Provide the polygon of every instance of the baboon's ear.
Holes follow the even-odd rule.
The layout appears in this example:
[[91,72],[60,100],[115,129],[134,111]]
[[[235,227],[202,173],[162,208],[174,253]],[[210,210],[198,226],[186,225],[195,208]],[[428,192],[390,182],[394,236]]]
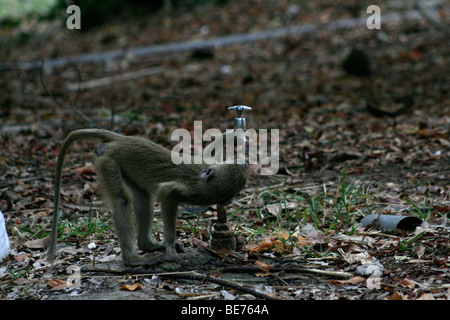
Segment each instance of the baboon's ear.
[[213,175],[214,170],[210,168],[202,170],[200,177],[206,182],[207,182],[209,178]]

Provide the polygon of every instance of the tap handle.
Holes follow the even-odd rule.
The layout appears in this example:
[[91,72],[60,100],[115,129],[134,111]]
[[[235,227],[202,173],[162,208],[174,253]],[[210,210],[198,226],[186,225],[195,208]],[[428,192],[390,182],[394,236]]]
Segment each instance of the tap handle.
[[237,118],[241,118],[242,113],[246,110],[252,110],[252,108],[244,105],[234,105],[236,106],[229,107],[228,110],[236,110],[237,114]]
[[234,129],[241,129],[245,131],[246,129],[246,119],[241,117],[242,114],[244,110],[251,110],[252,108],[247,106],[241,105],[238,105],[227,108],[230,110],[236,110],[237,114],[237,116],[234,120]]

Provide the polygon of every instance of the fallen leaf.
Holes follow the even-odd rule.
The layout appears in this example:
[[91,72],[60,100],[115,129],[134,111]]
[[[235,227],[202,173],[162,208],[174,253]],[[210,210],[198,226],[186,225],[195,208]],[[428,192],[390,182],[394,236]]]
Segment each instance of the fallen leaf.
[[257,260],[255,263],[255,267],[256,266],[262,269],[263,270],[268,272],[270,268],[270,265],[267,264],[261,261]]
[[298,205],[295,203],[289,202],[287,203],[280,203],[270,204],[266,205],[266,210],[267,208],[268,212],[275,216],[277,216],[280,214],[281,210],[291,210],[296,209]]
[[122,285],[120,289],[121,290],[128,291],[143,290],[144,287],[141,285],[143,284],[141,284],[137,282],[138,283],[136,283],[132,285]]
[[256,246],[252,247],[251,246],[248,250],[252,253],[256,253],[272,251],[276,251],[282,253],[287,252],[285,251],[290,251],[291,247],[291,245],[284,243],[278,239],[274,239],[270,240],[270,239],[266,237],[264,241],[260,244]]
[[363,264],[373,262],[373,257],[366,251],[355,254],[351,253],[345,253],[342,249],[337,250],[342,254],[343,259],[350,264],[360,263]]
[[436,205],[432,207],[434,208],[434,209],[442,213],[442,212],[446,212],[450,211],[450,206],[442,206]]
[[162,282],[161,282],[158,287],[160,289],[168,289],[174,291],[176,289],[176,285],[166,280]]
[[28,241],[23,244],[28,248],[35,249],[41,249],[47,247],[48,244],[50,239],[50,236],[49,236],[42,238]]
[[435,300],[435,297],[434,299],[433,294],[429,293],[425,293],[423,294],[418,298],[415,300]]
[[22,255],[14,256],[14,259],[18,261],[22,261],[22,262],[32,257],[34,255],[30,254],[20,254]]
[[413,288],[415,287],[417,283],[415,281],[405,278],[400,282],[400,284],[401,286],[409,288]]
[[266,207],[269,213],[270,213],[275,216],[278,216],[280,211],[280,205],[278,204],[268,204],[270,205],[266,205]]
[[272,275],[269,273],[255,273],[254,276],[257,277],[267,277]]
[[252,245],[251,244],[249,249],[248,249],[251,253],[255,253],[263,251],[266,251],[270,246],[270,239],[266,237],[262,243],[256,246]]
[[419,50],[414,50],[410,51],[408,55],[411,60],[420,60],[423,56],[423,52]]
[[445,139],[445,132],[436,130],[434,129],[426,128],[422,128],[424,129],[420,129],[416,132],[420,135],[424,137],[431,138],[440,138],[444,137]]
[[67,287],[68,287],[67,281],[63,280],[55,279],[51,279],[53,280],[50,280],[46,283],[52,288],[50,289],[58,290],[63,289]]
[[33,279],[19,278],[13,281],[13,283],[17,285],[23,285],[33,283],[39,280]]
[[419,244],[418,244],[414,246],[413,252],[415,252],[419,259],[421,259],[425,252],[425,247]]
[[340,284],[357,284],[365,282],[367,280],[363,277],[359,276],[356,276],[346,280],[332,280],[329,282]]
[[324,244],[326,243],[326,239],[322,232],[315,230],[311,230],[307,236],[307,239],[310,243],[315,244]]
[[301,236],[297,236],[297,239],[300,241],[298,242],[301,247],[304,247],[309,246],[313,243],[312,242],[307,240],[305,237]]
[[280,239],[289,240],[290,236],[290,234],[285,230],[284,230],[274,233],[275,236]]
[[201,247],[208,248],[209,246],[209,244],[207,242],[203,241],[198,238],[194,237],[192,240],[193,245],[196,247]]
[[96,169],[92,162],[87,162],[83,167],[79,168],[75,168],[72,172],[76,172],[76,175],[89,174],[94,174],[96,173]]
[[405,296],[401,294],[396,291],[395,292],[386,298],[386,300],[408,300]]

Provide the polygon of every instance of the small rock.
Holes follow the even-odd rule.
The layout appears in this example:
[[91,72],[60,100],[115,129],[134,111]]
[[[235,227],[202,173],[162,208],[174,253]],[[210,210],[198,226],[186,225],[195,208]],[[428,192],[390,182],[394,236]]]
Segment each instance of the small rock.
[[379,277],[383,275],[384,269],[383,265],[382,264],[378,262],[373,262],[375,263],[367,263],[357,267],[356,272],[356,274],[362,276],[367,277],[376,276],[374,277]]

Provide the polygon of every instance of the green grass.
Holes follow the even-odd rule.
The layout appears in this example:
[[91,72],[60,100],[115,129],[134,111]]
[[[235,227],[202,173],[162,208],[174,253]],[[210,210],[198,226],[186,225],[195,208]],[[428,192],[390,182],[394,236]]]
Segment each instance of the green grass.
[[109,216],[101,217],[92,217],[92,210],[90,210],[88,216],[89,217],[83,217],[75,216],[75,219],[72,221],[60,221],[58,228],[59,229],[60,239],[62,241],[78,239],[82,239],[93,234],[95,234],[98,239],[103,239],[103,236],[107,231],[112,229],[112,224]]
[[[248,243],[260,241],[264,237],[276,238],[286,245],[290,244],[294,247],[300,236],[308,238],[310,232],[301,230],[306,225],[312,225],[317,234],[323,236],[325,243],[328,235],[342,234],[351,235],[355,233],[359,224],[357,220],[362,217],[361,208],[366,208],[369,195],[366,194],[364,181],[356,180],[349,181],[344,169],[341,176],[339,185],[328,188],[324,185],[321,190],[312,193],[307,189],[300,188],[293,191],[288,188],[270,188],[266,189],[256,196],[255,203],[264,203],[250,210],[255,218],[248,221],[248,211],[237,214],[232,221],[237,225],[245,228],[244,232]],[[326,243],[321,244],[317,242],[309,246],[297,247],[307,256],[316,258],[323,257],[333,253],[328,252]],[[267,205],[271,206],[269,210]]]
[[[289,195],[283,190],[273,190],[272,194],[267,194],[262,198],[267,201],[266,204],[279,204],[281,209],[275,220],[268,219],[268,223],[277,228],[285,228],[289,226],[296,225],[300,222],[305,223],[312,223],[317,231],[325,226],[328,230],[332,229],[338,232],[353,233],[355,228],[355,218],[360,214],[354,207],[358,205],[364,204],[367,196],[363,190],[364,183],[356,181],[348,182],[344,171],[338,189],[334,192],[328,192],[325,188],[323,192],[312,195],[307,194],[299,190],[294,193]],[[296,208],[288,208],[288,203],[297,203]]]
[[418,217],[420,219],[424,221],[426,221],[430,216],[432,208],[432,205],[427,206],[426,201],[426,199],[423,200],[423,205],[424,206],[420,207],[408,197],[405,197],[406,200],[413,206],[414,210],[407,210],[410,212],[414,215]]
[[[59,219],[58,228],[58,232],[59,236],[58,241],[63,241],[70,242],[79,240],[91,235],[95,234],[97,239],[103,239],[109,230],[113,228],[109,215],[95,216],[93,214],[92,206],[87,216],[82,216],[75,214],[69,219]],[[42,226],[38,224],[38,230],[34,230],[22,228],[21,229],[29,234],[31,239],[38,239],[49,235],[49,232],[44,230]]]
[[[365,186],[365,182],[358,180],[349,180],[344,170],[337,185],[314,186],[315,192],[307,186],[295,189],[285,188],[265,188],[261,193],[252,195],[253,201],[248,202],[256,204],[253,208],[244,207],[234,209],[227,207],[228,221],[236,233],[242,235],[246,240],[247,244],[259,244],[266,237],[279,240],[286,247],[291,246],[300,249],[302,253],[309,257],[322,257],[333,253],[328,252],[326,243],[331,238],[339,234],[350,236],[357,232],[359,225],[359,219],[366,215],[379,212],[383,205],[377,206],[376,201],[377,194],[369,194]],[[112,224],[109,215],[95,216],[92,209],[88,214],[83,216],[75,215],[70,219],[60,219],[59,229],[60,241],[71,242],[76,242],[88,236],[94,235],[98,239],[103,239],[111,235]],[[180,228],[189,236],[208,235],[211,224],[216,218],[211,214],[193,213],[189,214],[184,213]],[[411,205],[407,212],[415,215],[424,220],[428,219],[432,212],[432,205],[429,201],[425,200],[419,205],[406,196],[406,200]],[[47,236],[48,232],[40,225],[35,225],[21,230],[27,233],[30,239],[37,239]],[[316,242],[311,245],[304,245],[298,246],[301,237],[309,238],[314,230],[324,239],[324,243]],[[420,240],[421,234],[416,237],[406,239],[400,243],[402,250],[413,250],[414,244]],[[159,217],[154,229],[156,233],[162,232],[162,223]],[[308,225],[312,228],[307,230],[303,228]]]
[[[253,195],[255,207],[243,211],[235,215],[233,222],[241,227],[236,229],[246,237],[248,243],[260,244],[265,237],[279,240],[286,246],[290,245],[299,249],[301,253],[308,257],[319,258],[335,254],[328,249],[327,242],[338,234],[351,236],[362,230],[359,220],[367,215],[377,213],[384,213],[384,210],[392,210],[378,200],[379,195],[368,192],[370,186],[365,180],[349,179],[344,169],[337,185],[323,185],[321,191],[318,185],[295,188],[267,188],[257,195]],[[416,216],[424,221],[428,220],[433,212],[433,201],[428,197],[414,201],[407,197],[403,197],[408,208],[399,209],[391,214],[408,214]],[[417,243],[423,242],[424,231],[414,236],[405,236],[399,243],[399,251],[414,251]],[[314,243],[314,236],[312,230],[303,228],[309,224],[325,241],[321,244],[319,240]],[[312,245],[297,245],[300,236],[313,239]],[[448,218],[442,212],[436,214]],[[254,218],[248,219],[250,212]],[[315,188],[316,192],[310,192]],[[428,250],[433,250],[426,246]],[[288,237],[284,237],[287,233]]]

